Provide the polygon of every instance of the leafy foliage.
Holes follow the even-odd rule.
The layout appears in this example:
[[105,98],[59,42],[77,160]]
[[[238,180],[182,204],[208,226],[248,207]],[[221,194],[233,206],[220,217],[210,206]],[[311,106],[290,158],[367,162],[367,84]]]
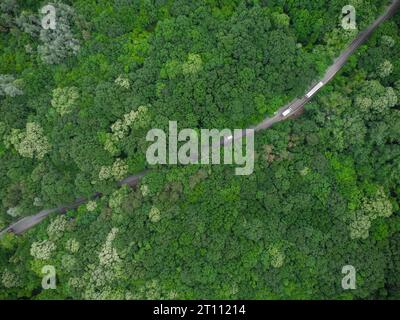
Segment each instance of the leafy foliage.
[[[0,240],[0,298],[133,299],[398,299],[400,287],[400,218],[399,213],[400,191],[400,81],[400,20],[396,18],[384,24],[350,61],[339,75],[315,97],[301,117],[282,122],[256,136],[256,157],[254,175],[235,176],[230,166],[181,166],[153,167],[135,188],[116,188],[116,181],[149,168],[145,160],[147,130],[153,128],[167,129],[169,120],[177,121],[181,128],[240,128],[252,126],[304,92],[311,83],[320,76],[357,33],[339,28],[341,8],[349,1],[303,1],[295,0],[227,1],[111,1],[78,0],[53,3],[57,10],[57,28],[45,30],[41,26],[40,2],[5,0],[0,6],[0,227],[5,227],[17,219],[47,208],[62,207],[84,197],[92,200],[63,215],[53,215],[22,236],[7,234]],[[352,1],[357,8],[357,24],[360,31],[381,13],[386,1]],[[341,267],[351,264],[357,270],[357,290],[343,291]],[[53,265],[57,273],[57,290],[46,290],[41,287],[43,265]],[[96,191],[104,195],[98,199],[90,198]]]

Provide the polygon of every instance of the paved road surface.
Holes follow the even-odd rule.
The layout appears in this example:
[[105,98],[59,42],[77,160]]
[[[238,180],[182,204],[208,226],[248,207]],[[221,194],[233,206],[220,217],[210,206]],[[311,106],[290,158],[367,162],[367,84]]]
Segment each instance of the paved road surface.
[[[373,22],[367,29],[360,33],[344,52],[336,59],[333,65],[329,67],[323,79],[319,82],[303,97],[295,100],[277,111],[274,117],[266,119],[253,128],[256,132],[262,130],[269,128],[276,123],[287,119],[294,115],[304,108],[304,105],[309,102],[316,93],[328,83],[329,83],[345,64],[349,58],[361,45],[365,43],[375,30],[385,21],[391,18],[397,11],[400,7],[400,0],[394,0],[390,6],[386,9],[385,13]],[[89,200],[89,199],[78,199],[74,204],[68,206],[52,209],[44,210],[35,215],[23,218],[7,228],[0,233],[0,237],[8,232],[12,232],[16,234],[20,234],[31,228],[39,223],[52,213],[64,213],[69,210],[75,209]],[[117,186],[128,185],[134,187],[147,172],[147,170],[141,173],[127,178],[119,182]],[[95,193],[90,199],[96,199],[103,195],[99,193]],[[222,145],[233,141],[226,139],[220,142]],[[246,131],[243,131],[243,136],[247,135]]]
[[[333,65],[329,67],[324,77],[320,82],[322,85],[319,90],[333,79],[333,78],[341,69],[346,63],[352,54],[363,44],[364,44],[377,28],[384,22],[394,16],[400,7],[400,0],[395,0],[378,19],[375,20],[367,29],[360,33],[344,52],[336,59]],[[286,119],[288,116],[296,114],[299,110],[303,109],[304,105],[309,102],[317,91],[313,95],[300,98],[295,100],[286,106],[278,110],[278,111],[274,117],[266,119],[253,129],[257,131],[267,129],[276,123]],[[289,115],[285,117],[283,113],[290,108],[292,110]]]

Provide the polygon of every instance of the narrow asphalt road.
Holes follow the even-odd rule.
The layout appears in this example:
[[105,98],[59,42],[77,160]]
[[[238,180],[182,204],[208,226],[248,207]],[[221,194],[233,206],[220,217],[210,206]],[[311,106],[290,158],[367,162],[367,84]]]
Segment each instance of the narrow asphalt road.
[[[343,51],[339,57],[335,60],[334,64],[330,66],[322,80],[317,84],[303,97],[295,100],[286,106],[278,110],[275,116],[271,118],[267,118],[253,129],[257,131],[266,129],[278,122],[285,120],[292,115],[296,114],[299,110],[303,109],[305,104],[309,102],[316,93],[334,78],[334,77],[342,68],[346,63],[350,57],[361,45],[365,43],[377,28],[384,22],[394,16],[400,7],[400,0],[394,0],[392,3],[381,16],[374,21],[371,25],[357,36],[345,51]],[[315,87],[316,91],[312,91]],[[287,110],[290,112],[286,114]]]
[[[334,78],[334,77],[341,69],[345,65],[349,58],[361,45],[365,43],[375,30],[384,22],[394,16],[400,7],[400,0],[394,0],[381,16],[374,21],[369,27],[359,34],[349,46],[335,61],[333,65],[329,67],[323,79],[319,82],[303,97],[295,100],[277,111],[274,117],[267,118],[256,126],[252,128],[256,132],[267,129],[276,123],[287,119],[294,115],[304,108],[304,105],[309,102],[316,93]],[[79,199],[73,204],[67,206],[51,209],[44,210],[35,215],[26,217],[18,221],[7,228],[0,232],[0,238],[8,232],[12,232],[16,234],[21,234],[41,222],[49,215],[53,213],[65,213],[66,211],[75,209],[81,205],[92,199],[96,199],[102,196],[102,193],[97,193],[89,199]],[[133,188],[148,171],[143,172],[129,177],[118,182],[117,186],[128,185]],[[232,141],[232,138],[221,141],[222,145]],[[248,135],[244,129],[243,136]]]

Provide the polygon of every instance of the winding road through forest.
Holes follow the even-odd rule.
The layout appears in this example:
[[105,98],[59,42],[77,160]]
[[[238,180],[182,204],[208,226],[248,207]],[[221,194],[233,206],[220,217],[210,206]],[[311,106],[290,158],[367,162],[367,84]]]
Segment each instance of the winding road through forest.
[[[304,105],[309,102],[316,93],[334,78],[334,77],[342,68],[346,63],[352,54],[363,44],[367,41],[372,34],[381,24],[395,15],[400,8],[400,0],[394,0],[390,6],[388,6],[384,13],[379,17],[366,29],[360,33],[349,46],[334,62],[328,69],[324,77],[316,84],[312,88],[304,97],[295,100],[278,110],[273,117],[267,118],[255,127],[251,128],[256,132],[270,128],[274,124],[287,119],[294,115],[304,108]],[[97,193],[88,199],[77,199],[75,203],[65,206],[52,209],[43,210],[36,214],[31,216],[25,217],[0,232],[0,237],[9,232],[17,234],[21,234],[39,223],[52,213],[63,213],[75,209],[89,201],[101,197],[102,193]],[[138,184],[140,180],[148,171],[143,172],[129,177],[118,182],[118,186],[128,185],[132,187]],[[220,142],[224,145],[229,142],[232,142],[232,139],[226,139]],[[243,136],[247,134],[247,130],[243,130]]]

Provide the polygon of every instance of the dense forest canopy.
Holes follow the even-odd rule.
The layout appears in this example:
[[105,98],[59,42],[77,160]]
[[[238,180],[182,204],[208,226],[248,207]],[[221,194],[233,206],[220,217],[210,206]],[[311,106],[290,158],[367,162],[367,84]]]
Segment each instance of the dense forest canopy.
[[[167,129],[169,120],[177,121],[180,128],[245,128],[256,124],[305,92],[320,77],[355,36],[382,13],[389,1],[365,0],[308,1],[290,0],[68,0],[50,2],[35,0],[0,0],[0,230],[20,219],[45,209],[65,205],[98,192],[105,195],[63,215],[53,215],[20,237],[9,233],[0,240],[0,298],[62,299],[400,299],[400,184],[400,15],[384,23],[352,57],[341,73],[308,104],[303,115],[280,123],[256,135],[255,172],[248,176],[234,176],[232,166],[149,166],[146,160],[146,133],[152,128]],[[349,4],[357,9],[357,30],[344,30],[341,25],[342,7]],[[57,273],[57,290],[42,290],[42,266],[53,265]],[[341,286],[344,265],[353,265],[357,271],[357,289],[345,291]],[[57,28],[43,28],[41,8],[50,4],[56,8]],[[135,188],[117,187],[115,182],[146,169],[151,169]]]

